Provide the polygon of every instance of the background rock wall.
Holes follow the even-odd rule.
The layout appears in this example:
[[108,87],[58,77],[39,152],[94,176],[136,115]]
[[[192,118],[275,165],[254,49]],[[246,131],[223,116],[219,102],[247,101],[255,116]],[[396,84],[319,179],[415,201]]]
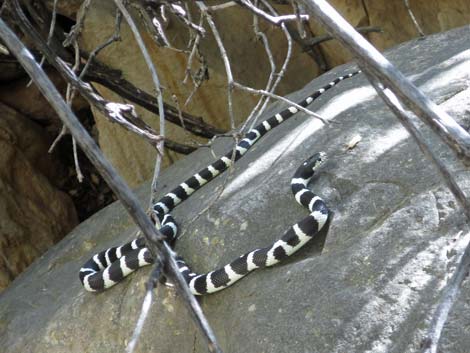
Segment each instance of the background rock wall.
[[6,105],[0,102],[0,239],[0,291],[8,286],[11,280],[24,270],[31,262],[58,241],[74,227],[78,222],[75,208],[69,196],[57,189],[57,173],[61,166],[47,152],[50,143],[39,126]]
[[[252,27],[252,15],[246,10],[235,6],[214,13],[214,17],[230,59],[235,80],[255,88],[263,88],[268,77],[270,65],[261,42],[256,39]],[[371,33],[366,35],[377,48],[383,49],[418,36],[417,32],[402,1],[372,0],[335,0],[330,2],[354,27],[373,26],[381,28],[384,33]],[[145,142],[129,133],[107,122],[99,113],[95,112],[101,146],[108,157],[131,185],[138,185],[151,177],[155,158],[155,151]],[[203,117],[206,122],[225,129],[230,129],[227,107],[226,75],[216,44],[210,31],[205,24],[208,33],[202,41],[202,52],[208,62],[209,78],[197,91],[190,103],[183,109],[192,114]],[[470,22],[470,3],[464,0],[430,1],[411,1],[412,10],[426,34],[434,33],[463,25]],[[99,59],[114,68],[121,70],[126,78],[148,92],[152,92],[152,84],[141,54],[129,29],[124,23],[121,30],[122,41],[100,52]],[[170,95],[175,94],[182,105],[193,89],[191,84],[182,85],[187,63],[186,56],[173,50],[157,47],[148,36],[144,35],[162,82],[166,101],[171,102]],[[114,12],[112,4],[108,1],[93,2],[86,18],[81,44],[86,50],[92,50],[112,34],[114,29]],[[316,62],[294,42],[292,58],[287,72],[277,92],[282,95],[300,88],[321,72]],[[279,29],[259,21],[269,40],[278,71],[284,59],[287,46],[285,38]],[[320,45],[320,54],[324,57],[329,68],[350,61],[350,54],[335,41],[329,41]],[[234,112],[237,125],[244,121],[258,98],[235,90],[234,99]],[[165,30],[173,45],[178,48],[185,48],[188,42],[187,33],[175,19],[171,19]],[[187,135],[179,128],[167,123],[167,136],[182,142],[188,142]],[[147,122],[158,130],[158,117],[138,108],[139,112]],[[313,20],[309,20],[313,35],[322,35],[325,31]],[[278,5],[277,10],[282,13],[291,12],[291,7]],[[117,99],[106,90],[99,89],[105,97]],[[170,159],[179,158],[176,154],[169,152]],[[166,164],[171,161],[167,157]]]

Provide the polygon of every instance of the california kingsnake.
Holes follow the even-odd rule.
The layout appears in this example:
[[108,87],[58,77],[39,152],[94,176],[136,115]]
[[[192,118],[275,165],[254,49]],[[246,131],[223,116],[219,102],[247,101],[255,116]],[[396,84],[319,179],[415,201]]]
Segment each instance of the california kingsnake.
[[[177,259],[180,271],[186,280],[193,294],[198,295],[213,293],[226,288],[255,269],[274,265],[295,252],[320,231],[328,218],[328,209],[322,200],[307,188],[307,184],[312,177],[315,170],[324,162],[325,153],[317,153],[302,164],[292,178],[291,187],[297,202],[308,208],[311,213],[305,218],[289,228],[282,238],[267,247],[251,251],[241,256],[229,264],[217,270],[205,274],[199,275],[192,273],[181,257]],[[80,270],[79,277],[86,290],[91,291],[100,291],[111,287],[139,268],[153,263],[153,258],[150,252],[145,246],[144,238],[138,238],[122,246],[110,248],[95,255],[86,262]],[[232,150],[212,164],[195,174],[163,197],[152,208],[162,226],[160,230],[170,242],[176,239],[177,227],[170,211],[204,185],[229,168],[232,163]],[[269,118],[250,130],[236,146],[234,161],[239,159],[263,136],[270,130],[279,125],[298,112],[297,108],[291,107]],[[338,77],[303,100],[299,105],[306,107],[324,92],[343,80],[354,76],[361,71],[357,71],[344,76]]]

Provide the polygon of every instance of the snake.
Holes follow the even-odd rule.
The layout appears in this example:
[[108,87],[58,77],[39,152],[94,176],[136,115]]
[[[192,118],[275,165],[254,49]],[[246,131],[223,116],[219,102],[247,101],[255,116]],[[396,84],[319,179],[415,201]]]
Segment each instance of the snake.
[[[176,257],[178,268],[194,295],[203,295],[217,292],[230,286],[256,269],[273,266],[295,253],[319,232],[327,222],[329,211],[324,201],[307,187],[310,180],[326,159],[326,152],[318,152],[302,163],[291,178],[291,189],[296,201],[310,211],[309,215],[290,227],[283,236],[267,247],[255,249],[244,254],[228,264],[213,271],[202,274],[194,273],[180,255]],[[177,235],[177,225],[170,213],[174,208],[188,198],[196,191],[222,173],[238,160],[262,137],[297,113],[299,108],[290,105],[287,109],[275,114],[248,131],[238,143],[235,148],[192,176],[165,195],[153,205],[153,212],[160,223],[160,231],[169,243],[173,245]],[[79,277],[84,288],[91,292],[99,292],[112,287],[137,269],[154,263],[154,259],[142,236],[123,245],[109,248],[94,255],[80,268]],[[345,79],[350,78],[361,72],[355,71],[344,76],[339,76],[304,99],[298,105],[306,107],[326,91]]]

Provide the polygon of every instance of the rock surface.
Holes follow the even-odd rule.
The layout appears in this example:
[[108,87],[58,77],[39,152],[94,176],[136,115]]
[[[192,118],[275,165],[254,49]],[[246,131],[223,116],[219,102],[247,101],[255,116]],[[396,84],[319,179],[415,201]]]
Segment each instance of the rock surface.
[[[295,169],[307,156],[324,149],[331,159],[310,187],[326,200],[334,215],[328,233],[320,235],[297,254],[280,266],[256,272],[227,290],[200,299],[224,352],[357,352],[418,353],[434,308],[458,258],[469,239],[469,230],[462,212],[433,167],[421,154],[415,144],[361,75],[342,83],[318,99],[309,107],[335,123],[325,126],[301,113],[267,135],[237,164],[221,195],[207,212],[197,216],[211,202],[224,183],[225,176],[216,179],[174,210],[174,215],[181,225],[181,237],[176,248],[199,271],[210,270],[248,250],[271,242],[282,234],[287,227],[305,215],[305,210],[295,204],[289,190],[289,181]],[[150,269],[144,269],[104,293],[96,295],[85,292],[78,281],[78,269],[95,251],[130,240],[135,229],[121,206],[114,204],[83,223],[20,276],[0,297],[0,345],[6,353],[35,352],[39,353],[123,351],[130,337],[140,309],[145,281]],[[418,86],[465,127],[470,126],[470,35],[470,26],[404,44],[388,52],[387,56]],[[203,340],[172,290],[159,287],[136,352],[207,352]],[[444,330],[442,345],[446,353],[468,352],[470,314],[468,309],[469,283],[467,278],[458,302]],[[160,191],[164,193],[213,160],[209,151],[201,150],[169,167],[160,178]],[[470,193],[469,171],[458,162],[451,151],[426,128],[422,129],[435,151],[445,161],[463,189]],[[295,101],[353,68],[340,67],[315,80],[290,97]],[[349,152],[345,146],[356,133],[362,135],[362,141]],[[231,141],[220,141],[215,147],[215,153],[225,152],[231,145]],[[144,205],[149,192],[147,185],[138,191]],[[283,106],[275,104],[269,112],[278,112]]]
[[0,102],[0,254],[0,291],[8,286],[12,279],[24,270],[35,259],[49,248],[71,230],[78,222],[74,206],[68,195],[58,190],[51,180],[58,177],[59,164],[47,153],[50,141],[44,138],[45,132],[38,126],[14,110]]

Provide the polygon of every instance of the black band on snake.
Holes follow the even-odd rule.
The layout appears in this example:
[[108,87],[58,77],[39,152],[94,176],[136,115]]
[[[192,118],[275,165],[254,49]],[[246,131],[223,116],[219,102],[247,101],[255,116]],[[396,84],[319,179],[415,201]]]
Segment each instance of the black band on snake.
[[[308,183],[317,169],[325,161],[325,154],[321,152],[311,157],[300,166],[293,176],[291,183],[292,191],[297,202],[303,206],[309,209],[310,213],[307,217],[290,227],[286,233],[278,240],[269,246],[251,251],[241,256],[229,264],[214,271],[199,275],[192,272],[181,257],[177,258],[179,269],[186,280],[193,294],[198,295],[213,293],[228,287],[255,269],[272,266],[294,253],[322,229],[328,218],[328,210],[324,202],[307,188]],[[144,238],[139,238],[122,246],[110,248],[95,255],[81,267],[79,277],[86,290],[91,291],[101,291],[111,287],[139,268],[153,263],[153,258],[150,252],[145,246]],[[232,150],[225,155],[184,182],[168,193],[155,204],[153,209],[162,226],[160,230],[170,242],[176,240],[177,228],[176,224],[169,212],[175,207],[204,185],[229,168],[232,162]],[[234,158],[235,162],[266,133],[298,112],[298,108],[290,107],[264,121],[248,132],[237,145]],[[354,76],[361,71],[357,71],[344,76],[338,77],[303,100],[299,105],[306,107],[324,92],[343,80]]]

